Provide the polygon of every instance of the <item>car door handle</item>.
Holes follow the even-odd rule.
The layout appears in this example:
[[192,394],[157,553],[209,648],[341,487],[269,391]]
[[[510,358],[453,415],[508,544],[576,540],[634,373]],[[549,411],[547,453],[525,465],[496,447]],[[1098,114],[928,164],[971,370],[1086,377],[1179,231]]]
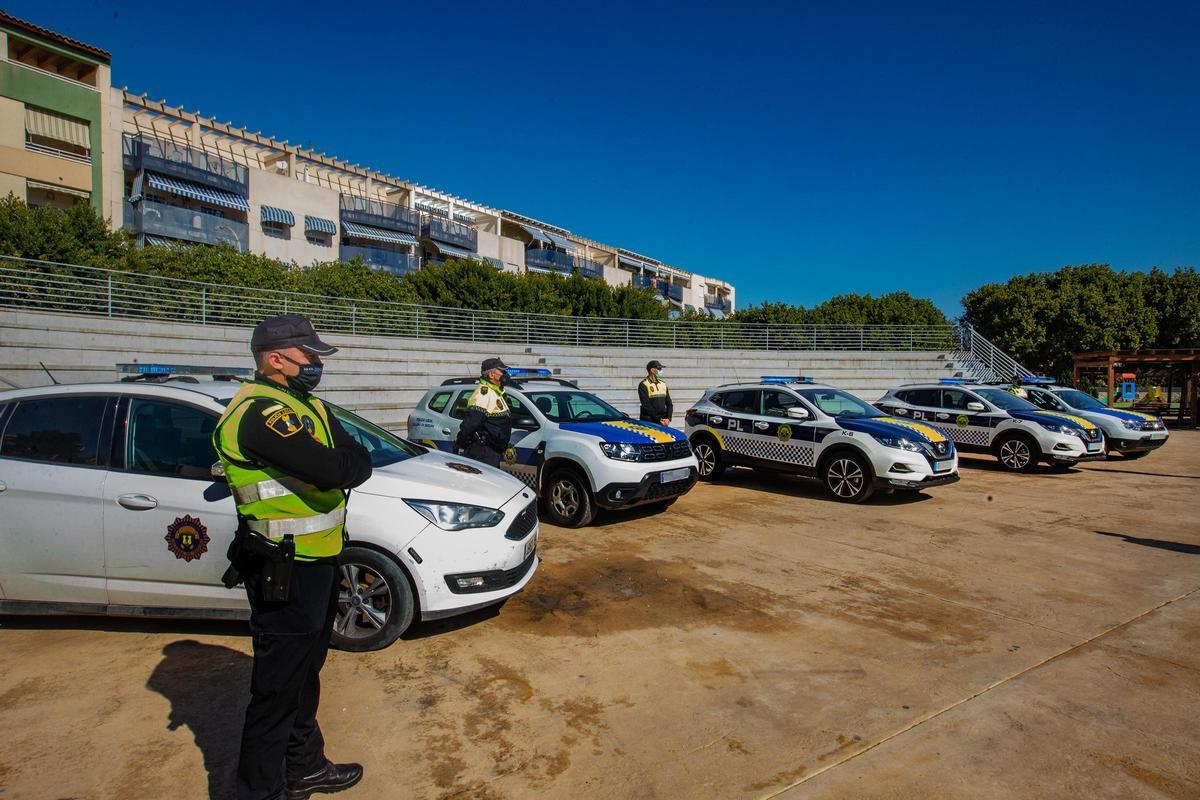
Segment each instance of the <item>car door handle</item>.
[[756,429],[766,429],[769,427],[769,423],[757,421],[753,424]]
[[117,497],[118,504],[130,510],[150,510],[156,508],[159,502],[156,499],[147,495],[137,494],[127,494]]
[[0,492],[4,492],[7,488],[7,484],[2,481],[0,481]]
[[443,427],[440,432],[444,435],[448,435],[452,432],[451,431],[449,427]]
[[724,418],[720,416],[713,416],[711,419],[712,423],[719,424],[723,423]]
[[945,413],[939,413],[935,416],[939,419],[948,419],[949,415]]

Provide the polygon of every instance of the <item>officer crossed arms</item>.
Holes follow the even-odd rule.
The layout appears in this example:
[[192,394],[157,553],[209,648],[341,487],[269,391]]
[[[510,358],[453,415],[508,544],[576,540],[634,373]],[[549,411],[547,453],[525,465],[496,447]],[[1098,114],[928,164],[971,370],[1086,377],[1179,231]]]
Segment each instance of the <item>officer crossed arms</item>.
[[345,537],[346,490],[364,483],[373,472],[369,452],[352,438],[312,391],[319,384],[323,368],[322,358],[338,351],[319,339],[310,321],[300,315],[282,315],[266,319],[254,329],[251,345],[257,368],[254,381],[245,383],[231,401],[214,432],[214,443],[237,507],[240,527],[229,552],[232,565],[225,582],[230,586],[244,580],[250,606],[254,661],[237,771],[238,800],[304,800],[314,793],[333,793],[356,785],[364,772],[359,764],[334,764],[327,759],[316,715],[320,697],[320,672],[327,656],[337,604],[337,559]]
[[660,379],[660,375],[663,368],[662,363],[656,360],[652,360],[647,365],[647,376],[638,386],[638,390],[640,405],[640,419],[668,426],[674,409],[666,382]]

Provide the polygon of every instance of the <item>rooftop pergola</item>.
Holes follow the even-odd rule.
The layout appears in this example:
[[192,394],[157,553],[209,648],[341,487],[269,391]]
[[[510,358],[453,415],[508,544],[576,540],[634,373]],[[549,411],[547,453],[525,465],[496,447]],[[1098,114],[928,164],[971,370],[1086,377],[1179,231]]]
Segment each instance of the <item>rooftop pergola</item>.
[[1137,372],[1144,370],[1165,371],[1168,377],[1167,390],[1168,405],[1176,374],[1181,376],[1183,391],[1180,407],[1180,420],[1189,415],[1194,428],[1197,423],[1198,400],[1197,389],[1200,384],[1200,348],[1181,348],[1177,349],[1153,349],[1098,351],[1078,353],[1074,357],[1074,371],[1075,385],[1079,387],[1082,374],[1091,371],[1103,371],[1107,380],[1107,403],[1111,408],[1116,385],[1117,370]]

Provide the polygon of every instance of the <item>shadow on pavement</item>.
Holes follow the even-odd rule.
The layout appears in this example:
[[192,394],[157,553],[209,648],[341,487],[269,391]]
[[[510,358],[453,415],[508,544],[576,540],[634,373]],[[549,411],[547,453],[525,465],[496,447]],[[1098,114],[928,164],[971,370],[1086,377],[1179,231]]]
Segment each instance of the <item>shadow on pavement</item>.
[[247,622],[240,620],[203,620],[176,618],[115,617],[83,615],[32,614],[0,617],[0,627],[23,630],[67,630],[96,631],[199,635],[236,636],[250,636]]
[[442,619],[426,621],[416,621],[400,636],[402,640],[416,640],[464,629],[498,616],[503,606],[509,598],[505,600],[473,611]]
[[183,727],[189,728],[200,751],[208,777],[209,797],[213,800],[229,798],[235,795],[235,774],[245,705],[248,700],[252,660],[249,655],[221,646],[201,643],[193,640],[179,640],[163,647],[163,657],[147,681],[147,687],[164,696],[172,704],[167,727],[171,731]]
[[[846,505],[829,494],[819,479],[779,472],[733,468],[715,483],[776,494]],[[889,492],[877,491],[864,505],[895,506],[924,502],[933,498],[925,492],[897,491]]]
[[1200,475],[1185,475],[1139,471],[1122,469],[1112,470],[1099,470],[1085,467],[1081,468],[1088,471],[1109,472],[1116,472],[1122,474],[1129,474],[1153,477],[1159,477],[1181,479],[1200,480]]
[[1125,542],[1153,548],[1195,555],[1200,555],[1200,545],[1195,545],[1165,540],[1136,537],[1112,532],[1100,531],[1095,531],[1096,534],[1121,539]]

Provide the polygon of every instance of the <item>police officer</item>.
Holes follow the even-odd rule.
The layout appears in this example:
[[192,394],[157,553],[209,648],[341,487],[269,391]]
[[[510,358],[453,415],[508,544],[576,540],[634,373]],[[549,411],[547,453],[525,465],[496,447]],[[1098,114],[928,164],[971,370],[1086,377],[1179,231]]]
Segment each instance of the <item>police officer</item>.
[[1007,391],[1019,397],[1029,399],[1029,392],[1024,388],[1022,378],[1018,375],[1014,374],[1012,378],[1011,383],[1007,388]]
[[351,787],[361,779],[363,770],[359,764],[335,764],[326,759],[322,734],[316,720],[320,691],[319,675],[328,650],[337,603],[338,586],[336,558],[343,546],[347,491],[370,478],[372,467],[369,451],[353,440],[324,404],[311,394],[322,377],[322,358],[338,351],[320,339],[309,320],[297,314],[267,318],[255,328],[250,343],[257,367],[254,381],[245,383],[229,404],[214,432],[214,442],[238,509],[239,531],[230,552],[232,567],[226,585],[244,580],[250,605],[254,655],[250,701],[246,711],[237,772],[238,800],[298,800]]
[[510,408],[504,393],[507,366],[498,358],[488,358],[481,363],[481,376],[469,400],[466,412],[455,441],[455,451],[465,456],[498,467],[502,456],[508,448],[512,426]]
[[647,365],[647,377],[639,384],[638,389],[640,404],[640,420],[649,421],[664,425],[669,425],[673,410],[673,405],[666,382],[659,377],[664,366],[658,360],[652,360]]

